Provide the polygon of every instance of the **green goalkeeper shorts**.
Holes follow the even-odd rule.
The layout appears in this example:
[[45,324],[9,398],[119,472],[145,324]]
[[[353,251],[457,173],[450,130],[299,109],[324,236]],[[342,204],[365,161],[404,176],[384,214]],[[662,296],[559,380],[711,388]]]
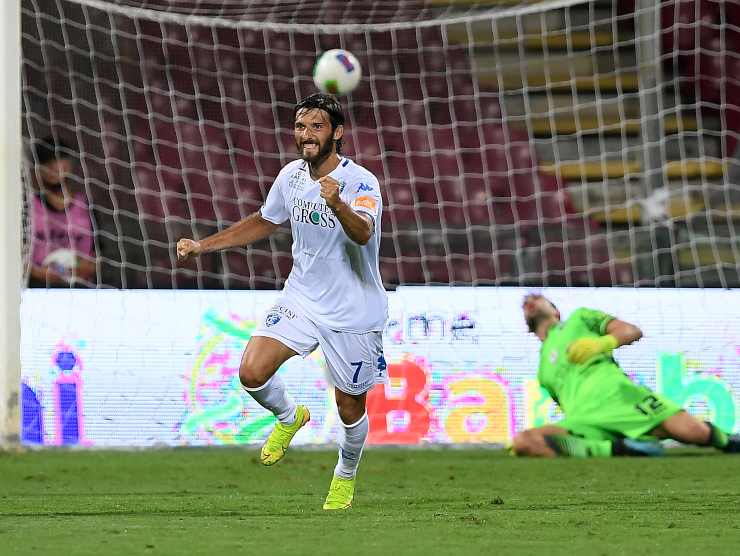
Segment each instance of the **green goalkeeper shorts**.
[[569,430],[572,434],[586,438],[610,440],[623,437],[636,438],[646,436],[666,419],[681,411],[681,407],[673,402],[643,386],[636,385],[624,377],[623,379],[603,381],[597,391],[585,392],[581,404],[579,399],[572,400],[563,420],[555,424]]

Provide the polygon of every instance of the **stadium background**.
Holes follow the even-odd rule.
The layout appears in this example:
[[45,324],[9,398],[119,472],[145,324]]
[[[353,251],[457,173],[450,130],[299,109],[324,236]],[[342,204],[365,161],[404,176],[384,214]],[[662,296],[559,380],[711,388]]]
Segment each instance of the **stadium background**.
[[[242,405],[232,406],[233,415],[188,438],[126,435],[146,421],[171,429],[176,422],[157,420],[167,400],[188,396],[188,387],[163,397],[161,386],[193,373],[197,362],[162,363],[159,387],[141,377],[148,352],[132,340],[107,335],[148,315],[161,334],[162,362],[198,350],[201,328],[191,328],[191,348],[166,337],[181,316],[173,308],[155,314],[137,302],[122,303],[117,290],[139,289],[149,307],[195,299],[185,290],[198,289],[199,324],[216,308],[241,326],[256,318],[259,294],[227,297],[203,290],[274,290],[282,285],[290,269],[290,237],[287,229],[248,249],[206,256],[184,269],[176,265],[172,246],[179,237],[202,237],[258,209],[279,168],[295,156],[290,120],[294,101],[314,91],[310,70],[319,52],[340,46],[357,55],[366,74],[357,90],[343,100],[348,117],[346,153],[378,175],[385,194],[381,275],[396,299],[442,294],[445,308],[431,307],[428,298],[404,302],[404,317],[417,316],[431,338],[457,321],[491,319],[489,335],[527,337],[515,307],[523,292],[515,288],[412,291],[411,285],[554,287],[637,286],[641,289],[557,291],[564,301],[609,307],[640,320],[649,306],[657,309],[647,334],[664,340],[630,361],[637,380],[657,386],[661,353],[683,358],[681,385],[703,380],[729,404],[721,405],[702,389],[682,400],[695,412],[735,424],[740,368],[736,289],[708,303],[701,290],[668,290],[674,301],[657,303],[652,287],[737,288],[739,280],[737,148],[740,3],[732,1],[620,2],[212,2],[27,0],[22,1],[23,132],[27,148],[49,134],[74,145],[79,155],[72,180],[90,200],[98,271],[90,290],[25,290],[23,331],[22,436],[26,443],[125,445],[208,443],[225,429],[240,431],[247,425]],[[439,420],[461,419],[463,435],[417,436],[413,442],[504,442],[531,419],[523,408],[526,377],[534,378],[533,344],[524,340],[503,354],[494,342],[480,344],[467,362],[437,360],[424,379],[445,397],[465,372],[473,378],[439,409]],[[407,409],[390,408],[377,423],[388,431],[404,431],[415,421]],[[90,407],[102,407],[100,437],[86,437],[82,426]],[[512,384],[519,413],[502,411],[495,384]],[[386,401],[403,396],[410,377],[401,374],[380,396]],[[123,433],[111,425],[123,417],[114,406],[139,411]],[[398,351],[394,364],[430,355],[418,346]],[[498,369],[505,357],[523,358],[521,376]],[[86,303],[112,308],[95,318],[70,309]],[[207,372],[233,377],[234,368],[213,362]],[[321,377],[320,371],[295,384],[298,395]],[[100,392],[90,388],[95,374],[109,378]],[[261,437],[233,434],[232,442],[258,442]],[[684,340],[697,328],[704,332],[693,345]],[[114,388],[126,378],[134,385],[129,392]],[[133,354],[134,366],[121,368],[122,356]],[[25,178],[28,193],[34,180],[30,163]],[[684,306],[697,307],[690,319]],[[308,440],[324,442],[331,433]]]

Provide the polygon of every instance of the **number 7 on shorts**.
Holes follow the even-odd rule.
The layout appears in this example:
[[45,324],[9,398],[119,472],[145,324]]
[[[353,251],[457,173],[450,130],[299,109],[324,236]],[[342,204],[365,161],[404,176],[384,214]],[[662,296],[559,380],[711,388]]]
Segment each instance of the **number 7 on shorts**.
[[361,368],[363,364],[363,361],[359,361],[357,362],[351,362],[350,364],[355,367],[355,371],[352,380],[353,384],[356,384]]

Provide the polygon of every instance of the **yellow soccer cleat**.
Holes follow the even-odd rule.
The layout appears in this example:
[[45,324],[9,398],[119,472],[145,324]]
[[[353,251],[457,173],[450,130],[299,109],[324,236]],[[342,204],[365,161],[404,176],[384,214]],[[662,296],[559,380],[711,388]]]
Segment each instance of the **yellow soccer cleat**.
[[323,510],[340,510],[350,508],[352,503],[355,486],[355,478],[350,479],[334,476],[331,483],[328,495],[323,506]]
[[296,411],[296,417],[294,423],[287,425],[278,422],[275,427],[266,440],[261,450],[260,460],[263,465],[268,466],[273,465],[283,458],[292,439],[299,429],[310,421],[310,413],[307,407],[303,405],[298,405]]

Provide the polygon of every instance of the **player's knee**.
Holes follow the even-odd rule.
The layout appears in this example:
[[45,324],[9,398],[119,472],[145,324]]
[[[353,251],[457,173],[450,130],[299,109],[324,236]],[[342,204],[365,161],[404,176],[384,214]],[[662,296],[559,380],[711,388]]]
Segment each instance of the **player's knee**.
[[362,418],[366,411],[365,402],[365,398],[347,395],[340,395],[336,397],[337,408],[341,421],[346,425],[353,424]]
[[241,383],[244,387],[252,389],[261,387],[268,382],[265,373],[260,370],[258,366],[246,359],[242,363],[239,370],[239,376]]

